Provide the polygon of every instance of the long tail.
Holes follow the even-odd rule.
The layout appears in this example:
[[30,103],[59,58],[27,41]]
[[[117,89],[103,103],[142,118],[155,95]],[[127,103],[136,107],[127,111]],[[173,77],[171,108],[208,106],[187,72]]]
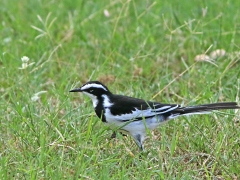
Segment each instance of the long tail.
[[240,105],[239,107],[236,102],[223,102],[225,103],[220,103],[206,104],[194,106],[185,107],[181,107],[174,110],[174,112],[179,114],[180,115],[185,115],[190,114],[188,115],[195,114],[204,114],[209,113],[209,112],[214,110],[229,109],[240,109]]

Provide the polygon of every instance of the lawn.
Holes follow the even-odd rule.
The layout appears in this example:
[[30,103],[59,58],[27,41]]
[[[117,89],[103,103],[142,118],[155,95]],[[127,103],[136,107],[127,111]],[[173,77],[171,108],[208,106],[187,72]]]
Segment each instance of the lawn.
[[89,98],[77,93],[68,93],[72,88],[77,87],[90,80],[98,80],[107,85],[112,92],[164,103],[177,103],[185,105],[235,101],[239,104],[240,82],[240,1],[233,0],[191,1],[113,0],[89,1],[54,0],[50,1],[42,0],[2,0],[0,10],[1,15],[0,42],[1,95],[0,108],[0,179],[132,179],[236,179],[240,179],[240,111],[234,110],[216,111],[212,114],[181,117],[161,126],[153,132],[149,132],[145,145],[146,152],[140,153],[132,138],[117,134],[117,139],[110,139],[112,131],[97,118],[93,110],[92,103]]

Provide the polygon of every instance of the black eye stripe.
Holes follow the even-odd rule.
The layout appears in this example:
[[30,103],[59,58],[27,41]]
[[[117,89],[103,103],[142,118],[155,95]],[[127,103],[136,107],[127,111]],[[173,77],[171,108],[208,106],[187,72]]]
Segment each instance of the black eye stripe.
[[96,94],[96,92],[104,90],[105,91],[103,88],[93,87],[89,87],[91,88],[86,89],[86,91],[91,93],[95,92]]

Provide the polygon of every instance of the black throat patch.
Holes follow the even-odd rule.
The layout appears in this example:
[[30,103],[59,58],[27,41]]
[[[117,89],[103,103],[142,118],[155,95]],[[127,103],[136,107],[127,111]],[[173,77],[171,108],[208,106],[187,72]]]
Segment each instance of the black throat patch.
[[98,99],[98,103],[96,107],[95,108],[95,112],[98,117],[99,118],[100,118],[102,122],[106,122],[106,118],[104,114],[105,112],[103,105],[103,98],[99,98],[101,99]]

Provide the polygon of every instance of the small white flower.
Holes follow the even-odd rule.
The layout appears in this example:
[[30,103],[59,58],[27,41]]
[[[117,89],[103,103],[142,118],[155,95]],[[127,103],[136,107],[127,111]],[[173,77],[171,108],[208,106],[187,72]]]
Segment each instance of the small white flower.
[[22,63],[22,65],[21,69],[26,69],[28,65],[27,63]]
[[23,56],[21,59],[23,63],[28,63],[29,59],[27,56]]
[[29,64],[30,63],[28,63],[30,59],[28,58],[30,57],[24,56],[21,58],[22,63],[22,67],[18,68],[21,69],[26,69],[28,67],[33,65],[35,63],[33,62]]
[[45,93],[48,91],[41,91],[36,93],[31,97],[32,102],[33,101],[34,102],[40,99],[40,95]]
[[106,9],[105,8],[104,13],[105,17],[110,17],[110,14],[108,10]]

